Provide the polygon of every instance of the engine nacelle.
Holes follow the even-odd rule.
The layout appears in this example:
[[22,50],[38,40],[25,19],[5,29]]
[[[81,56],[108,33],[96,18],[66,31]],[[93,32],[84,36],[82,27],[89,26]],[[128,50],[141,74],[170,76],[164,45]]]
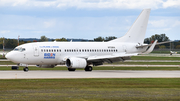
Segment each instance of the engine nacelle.
[[44,68],[53,68],[57,65],[36,65],[37,67]]
[[81,58],[68,58],[66,61],[66,66],[69,68],[85,68],[87,65],[87,61],[85,59]]

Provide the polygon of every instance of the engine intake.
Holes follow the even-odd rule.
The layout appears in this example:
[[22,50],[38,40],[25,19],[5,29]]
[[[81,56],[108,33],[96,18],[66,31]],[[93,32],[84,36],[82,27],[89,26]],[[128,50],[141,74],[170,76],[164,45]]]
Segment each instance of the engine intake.
[[85,59],[81,58],[70,58],[66,60],[66,66],[69,68],[85,68],[87,65],[87,61]]

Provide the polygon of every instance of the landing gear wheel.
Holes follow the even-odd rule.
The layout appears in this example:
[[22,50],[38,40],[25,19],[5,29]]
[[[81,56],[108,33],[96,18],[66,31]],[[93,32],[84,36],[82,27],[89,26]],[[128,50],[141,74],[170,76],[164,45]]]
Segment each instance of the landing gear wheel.
[[29,68],[28,70],[28,67],[26,67],[22,70],[24,70],[24,72],[28,72]]
[[72,68],[68,68],[69,71],[75,71],[77,69]]
[[91,66],[87,66],[85,69],[85,71],[92,71],[92,67]]

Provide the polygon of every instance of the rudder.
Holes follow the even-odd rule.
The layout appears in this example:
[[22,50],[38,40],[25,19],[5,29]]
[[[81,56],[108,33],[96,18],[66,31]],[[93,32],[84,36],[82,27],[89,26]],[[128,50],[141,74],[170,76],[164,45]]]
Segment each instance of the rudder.
[[143,10],[138,17],[129,30],[125,35],[117,39],[110,41],[111,42],[130,42],[143,44],[144,42],[145,35],[147,27],[149,17],[151,9],[143,9]]

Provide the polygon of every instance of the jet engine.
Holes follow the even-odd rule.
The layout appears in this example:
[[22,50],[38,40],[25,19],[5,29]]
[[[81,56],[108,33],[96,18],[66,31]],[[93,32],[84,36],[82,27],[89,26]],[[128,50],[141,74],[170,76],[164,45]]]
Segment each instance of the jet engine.
[[44,68],[53,68],[57,65],[36,65],[37,67]]
[[81,58],[76,58],[72,57],[74,58],[68,58],[66,61],[66,66],[69,68],[85,68],[87,65],[87,61],[85,59]]

